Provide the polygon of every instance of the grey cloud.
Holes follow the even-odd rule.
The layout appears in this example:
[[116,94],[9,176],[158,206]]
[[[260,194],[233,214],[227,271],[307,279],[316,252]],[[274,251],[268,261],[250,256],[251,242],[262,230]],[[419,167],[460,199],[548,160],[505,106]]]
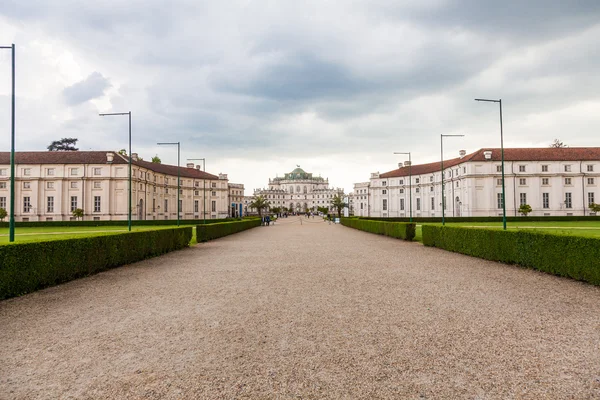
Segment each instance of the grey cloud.
[[104,77],[103,75],[98,72],[94,72],[87,77],[87,78],[68,87],[63,90],[63,96],[68,105],[73,106],[83,103],[87,101],[104,95],[104,91],[111,86],[109,80]]

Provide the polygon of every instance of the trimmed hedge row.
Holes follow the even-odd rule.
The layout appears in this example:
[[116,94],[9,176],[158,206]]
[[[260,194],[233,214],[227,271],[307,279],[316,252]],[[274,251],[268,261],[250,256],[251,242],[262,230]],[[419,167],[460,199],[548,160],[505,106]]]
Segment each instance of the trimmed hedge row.
[[410,241],[415,237],[415,229],[416,225],[413,223],[391,222],[385,221],[378,221],[350,218],[341,218],[341,224],[352,228],[364,231],[383,235]]
[[[115,220],[91,221],[87,220],[85,221],[41,221],[15,222],[15,227],[62,227],[71,226],[75,227],[92,226],[128,226],[128,220]],[[170,219],[168,220],[132,220],[132,226],[157,226],[168,225],[177,226],[177,220]],[[205,221],[201,219],[184,220],[180,220],[180,225],[194,225],[201,224]],[[207,224],[214,223],[239,220],[239,219],[228,218],[224,219],[206,219]],[[9,227],[9,222],[0,222],[0,228],[5,228]]]
[[[526,217],[522,216],[512,217],[507,216],[507,222],[519,222],[562,221],[600,221],[600,216],[530,216]],[[449,223],[456,222],[502,222],[502,217],[445,217],[445,222]],[[395,222],[408,222],[411,220],[407,217],[392,217],[388,218],[378,217],[352,217],[364,220],[369,220]],[[413,217],[413,222],[426,223],[438,223],[442,222],[442,217]]]
[[576,236],[542,233],[526,230],[508,231],[493,229],[454,227],[430,225],[422,225],[422,244],[485,259],[518,265],[546,272],[555,275],[568,277],[600,286],[600,239]]
[[253,219],[231,222],[225,222],[202,225],[197,225],[196,231],[197,242],[204,242],[236,233],[249,229],[260,226],[262,221],[258,218]]
[[188,246],[193,234],[192,227],[164,229],[152,231],[130,232],[111,235],[39,242],[9,244],[0,246],[0,299],[17,296],[84,276],[91,275],[101,271],[156,256]]

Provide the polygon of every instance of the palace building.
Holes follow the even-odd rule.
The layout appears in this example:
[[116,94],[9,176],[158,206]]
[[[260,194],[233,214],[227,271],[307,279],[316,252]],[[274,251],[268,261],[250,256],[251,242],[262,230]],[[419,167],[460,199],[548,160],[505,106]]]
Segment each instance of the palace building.
[[269,201],[271,208],[275,207],[286,208],[290,212],[306,212],[307,210],[316,211],[318,207],[326,207],[331,210],[331,202],[335,195],[339,194],[343,197],[343,188],[330,188],[328,180],[321,177],[314,177],[312,173],[307,173],[297,165],[297,168],[281,177],[277,177],[269,180],[268,188],[259,189],[255,190],[254,195],[262,195]]
[[[503,212],[501,148],[486,148],[467,155],[462,149],[458,158],[444,160],[444,170],[442,175],[441,161],[421,165],[399,164],[399,168],[385,173],[372,173],[369,182],[356,183],[352,195],[352,213],[356,216],[387,217],[408,217],[411,209],[413,217],[441,217],[443,202],[445,217],[492,216],[501,216]],[[531,216],[546,216],[595,215],[589,205],[593,203],[600,203],[600,148],[504,148],[505,196],[507,216],[518,216],[520,205],[529,204],[532,208]],[[444,184],[444,201],[442,201],[442,177]]]

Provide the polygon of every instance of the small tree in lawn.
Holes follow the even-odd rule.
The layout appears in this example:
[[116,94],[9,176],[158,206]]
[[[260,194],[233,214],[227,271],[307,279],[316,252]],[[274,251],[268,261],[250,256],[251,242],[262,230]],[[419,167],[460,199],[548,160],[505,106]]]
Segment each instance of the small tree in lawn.
[[530,205],[526,204],[522,204],[519,208],[519,213],[520,213],[524,216],[526,216],[533,211]]
[[76,219],[80,219],[83,218],[84,214],[84,210],[80,208],[78,208],[74,210],[72,214]]
[[337,211],[338,214],[338,218],[341,218],[341,213],[343,208],[347,206],[340,194],[338,192],[333,198],[331,204]]
[[590,210],[596,213],[600,213],[600,204],[592,203],[589,206]]
[[6,210],[4,208],[0,208],[0,221],[4,221],[4,220],[7,216],[8,215]]
[[271,205],[270,204],[267,199],[263,196],[261,195],[257,195],[259,196],[255,196],[253,201],[249,204],[249,207],[257,209],[259,215],[262,219],[262,210],[267,208]]

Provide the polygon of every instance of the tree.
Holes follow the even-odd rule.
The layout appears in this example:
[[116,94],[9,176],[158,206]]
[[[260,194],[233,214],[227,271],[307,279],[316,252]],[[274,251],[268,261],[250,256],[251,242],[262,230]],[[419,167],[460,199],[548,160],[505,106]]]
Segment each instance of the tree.
[[270,203],[266,199],[264,196],[260,195],[254,197],[253,201],[249,204],[249,207],[252,208],[257,209],[260,218],[261,216],[262,218],[262,210],[269,207]]
[[319,207],[321,206],[317,207],[317,211],[323,214],[328,214],[329,209],[326,207]]
[[3,208],[0,208],[0,221],[4,221],[4,220],[7,216],[8,215],[7,211]]
[[520,212],[523,216],[527,216],[530,213],[532,212],[532,208],[530,205],[526,204],[522,204],[519,208],[519,214]]
[[56,141],[52,141],[50,145],[46,148],[50,151],[78,151],[79,149],[75,147],[76,144],[78,140],[77,138],[63,138],[60,140]]
[[152,163],[156,163],[161,164],[161,159],[157,156],[159,155],[154,155],[156,156],[152,157],[151,161]]
[[127,153],[126,149],[120,149],[118,152],[118,154],[126,156],[127,154]]
[[600,212],[600,204],[592,203],[589,206],[589,207],[593,212],[598,213]]
[[76,208],[72,213],[72,214],[76,219],[80,219],[83,218],[84,214],[84,210],[80,208]]
[[564,148],[568,147],[568,146],[558,139],[554,139],[554,140],[550,146],[552,148]]
[[338,218],[341,218],[341,213],[342,209],[346,207],[347,205],[344,201],[340,194],[338,192],[333,198],[331,204],[337,211],[338,215]]
[[275,208],[271,208],[271,211],[276,214],[277,214],[277,215],[281,213],[282,209],[279,207],[273,207]]

